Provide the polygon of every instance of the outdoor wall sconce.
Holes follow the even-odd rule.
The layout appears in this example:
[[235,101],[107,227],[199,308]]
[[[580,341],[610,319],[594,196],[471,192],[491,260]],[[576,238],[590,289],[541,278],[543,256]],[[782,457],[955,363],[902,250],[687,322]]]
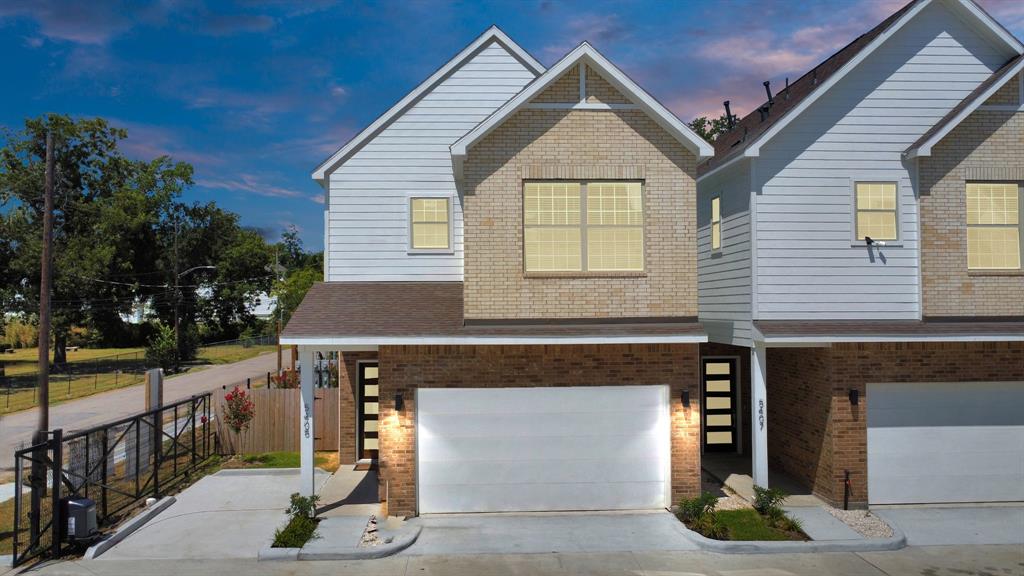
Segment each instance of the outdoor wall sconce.
[[682,405],[686,408],[690,408],[690,392],[688,388],[683,388],[681,397]]
[[856,406],[859,404],[859,390],[855,389],[849,389],[849,400],[851,405]]
[[404,407],[404,401],[402,393],[396,393],[394,398],[395,406],[395,411],[402,411]]

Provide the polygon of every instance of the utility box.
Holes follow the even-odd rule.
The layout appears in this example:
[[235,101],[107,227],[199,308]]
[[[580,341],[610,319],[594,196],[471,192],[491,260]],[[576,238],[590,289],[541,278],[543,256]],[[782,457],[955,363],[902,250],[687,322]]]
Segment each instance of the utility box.
[[94,539],[98,533],[96,506],[95,502],[87,498],[77,498],[65,500],[65,516],[66,521],[65,540],[69,542],[82,543]]

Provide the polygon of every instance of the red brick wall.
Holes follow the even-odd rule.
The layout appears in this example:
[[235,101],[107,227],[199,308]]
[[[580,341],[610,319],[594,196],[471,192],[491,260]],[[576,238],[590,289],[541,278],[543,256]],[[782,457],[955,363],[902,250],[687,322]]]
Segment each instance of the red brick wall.
[[770,465],[801,481],[816,493],[830,494],[832,475],[832,432],[829,419],[832,399],[830,381],[830,350],[826,348],[780,348],[767,350],[767,392],[768,452]]
[[357,415],[356,396],[358,381],[357,362],[377,359],[377,352],[340,352],[339,357],[339,398],[340,406],[339,411],[340,441],[339,452],[340,464],[353,464],[357,461],[356,450],[356,419]]
[[[867,383],[895,382],[1024,381],[1024,343],[996,342],[974,343],[909,343],[841,344],[819,349],[769,349],[768,357],[769,455],[773,463],[808,483],[819,496],[835,503],[842,502],[844,470],[851,471],[851,503],[862,505],[867,502]],[[848,394],[851,389],[858,390],[861,398],[858,406],[851,406]]]
[[[388,489],[389,513],[399,515],[416,515],[415,389],[434,387],[526,387],[643,384],[666,384],[671,387],[672,419],[671,458],[673,500],[699,493],[699,382],[697,345],[595,345],[585,346],[391,346],[380,348],[380,476],[382,496]],[[691,409],[682,409],[681,389],[690,388]],[[395,393],[403,394],[404,406],[402,414],[396,415],[394,401]]]

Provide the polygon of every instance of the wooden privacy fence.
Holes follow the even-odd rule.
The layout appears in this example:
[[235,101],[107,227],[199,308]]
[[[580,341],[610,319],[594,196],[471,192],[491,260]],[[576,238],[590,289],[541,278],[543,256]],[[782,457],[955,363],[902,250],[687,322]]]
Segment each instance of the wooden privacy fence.
[[[299,389],[254,389],[248,391],[254,404],[254,416],[247,430],[237,434],[223,424],[224,391],[215,392],[216,402],[216,419],[222,454],[246,454],[276,451],[298,451],[300,447],[300,410],[301,397]],[[339,417],[339,389],[335,388],[315,389],[314,425],[315,450],[335,451],[339,449],[340,440]]]

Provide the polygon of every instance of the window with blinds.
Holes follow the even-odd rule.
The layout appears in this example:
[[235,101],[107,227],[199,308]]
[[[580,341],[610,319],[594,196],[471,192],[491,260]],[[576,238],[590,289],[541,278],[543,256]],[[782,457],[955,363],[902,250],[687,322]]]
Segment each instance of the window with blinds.
[[448,198],[412,198],[410,211],[411,243],[411,249],[436,250],[446,250],[450,248],[450,211]]
[[877,240],[897,240],[897,209],[898,203],[897,184],[893,182],[857,182],[855,186],[856,220],[856,240],[863,240],[867,237]]
[[527,182],[524,186],[524,267],[527,272],[583,272],[644,271],[644,259],[642,185],[638,182]]
[[1016,270],[1021,268],[1021,248],[1020,185],[1016,183],[967,183],[967,223],[968,269],[985,269]]

